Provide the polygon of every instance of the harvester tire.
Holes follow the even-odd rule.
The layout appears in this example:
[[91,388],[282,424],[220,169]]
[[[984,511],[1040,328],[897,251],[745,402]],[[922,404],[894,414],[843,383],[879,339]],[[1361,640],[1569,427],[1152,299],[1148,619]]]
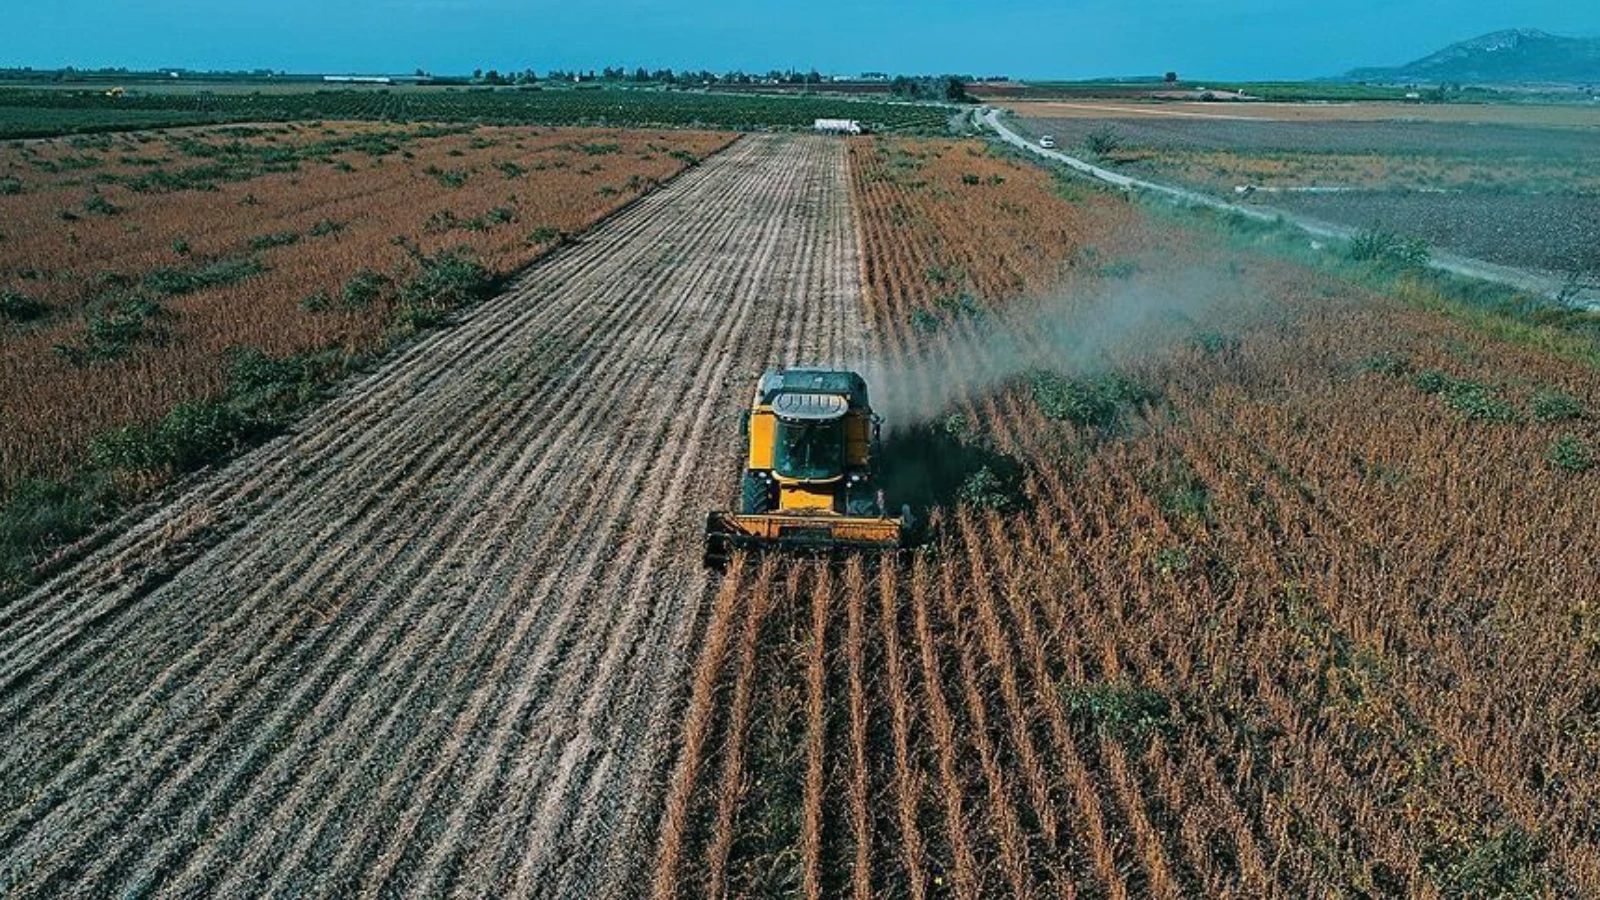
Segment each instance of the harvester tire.
[[775,507],[772,486],[764,479],[754,473],[747,472],[743,478],[742,487],[741,512],[745,515],[770,513]]

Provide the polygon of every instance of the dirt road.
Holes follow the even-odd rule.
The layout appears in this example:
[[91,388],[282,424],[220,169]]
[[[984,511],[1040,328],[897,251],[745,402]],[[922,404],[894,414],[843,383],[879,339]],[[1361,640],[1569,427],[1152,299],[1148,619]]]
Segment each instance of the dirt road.
[[699,524],[706,508],[733,500],[739,408],[760,368],[781,362],[853,362],[863,349],[858,250],[841,143],[815,138],[748,137],[525,275],[509,292],[400,356],[320,410],[298,430],[188,488],[186,492],[0,615],[0,893],[28,896],[243,895],[596,896],[634,894],[651,857],[688,681],[714,585],[699,569]]

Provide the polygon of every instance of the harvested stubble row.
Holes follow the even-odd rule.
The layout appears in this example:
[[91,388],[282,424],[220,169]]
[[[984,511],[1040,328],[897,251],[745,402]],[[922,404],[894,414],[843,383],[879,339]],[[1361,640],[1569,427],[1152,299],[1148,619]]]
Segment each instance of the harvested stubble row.
[[296,432],[232,463],[0,613],[0,893],[21,896],[199,895],[632,896],[650,861],[688,676],[717,588],[697,566],[701,502],[731,502],[734,484],[705,478],[736,455],[737,429],[726,420],[763,367],[824,358],[848,363],[860,353],[859,262],[841,143],[771,136],[746,138],[542,263],[451,331],[432,334],[313,414]]
[[[868,309],[887,379],[906,374],[900,409],[937,408],[945,423],[919,433],[1021,461],[1018,495],[1003,505],[944,497],[934,544],[897,563],[744,560],[726,576],[709,628],[719,639],[698,661],[690,709],[694,738],[676,771],[655,882],[658,896],[1031,896],[1586,895],[1600,890],[1599,715],[1600,587],[1588,562],[1600,548],[1598,476],[1549,464],[1544,448],[1563,432],[1594,444],[1600,382],[1593,369],[1471,331],[1440,316],[1149,221],[1105,196],[1063,202],[1042,174],[975,157],[963,144],[853,144],[852,171],[867,263]],[[1099,362],[1147,389],[1109,424],[1053,414],[1024,378],[993,380],[982,390],[953,390],[940,379],[1007,368],[995,355],[1053,339],[1042,314],[1097,322],[1137,291],[1079,263],[1091,238],[1101,260],[1124,253],[1164,288],[1219,272],[1253,302],[1196,323],[1192,339],[1151,347],[1109,346]],[[1048,254],[1022,253],[1002,223],[1019,203],[1054,233]],[[1069,297],[1040,305],[1005,292],[1016,281]],[[1022,196],[983,194],[990,165]],[[1550,390],[1589,413],[1551,416]],[[972,293],[968,308],[941,302],[960,289]],[[1488,395],[1518,413],[1488,416]]]

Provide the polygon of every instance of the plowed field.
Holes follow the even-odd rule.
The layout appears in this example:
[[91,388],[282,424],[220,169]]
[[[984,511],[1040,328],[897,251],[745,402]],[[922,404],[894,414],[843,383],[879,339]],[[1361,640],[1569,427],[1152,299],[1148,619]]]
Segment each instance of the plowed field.
[[762,367],[802,361],[852,363],[862,344],[860,270],[843,144],[819,139],[747,138],[548,260],[454,329],[428,338],[318,411],[298,429],[196,484],[0,614],[0,893],[34,896],[197,895],[631,896],[649,862],[692,660],[715,587],[698,568],[699,518],[710,503],[732,500],[737,411]]

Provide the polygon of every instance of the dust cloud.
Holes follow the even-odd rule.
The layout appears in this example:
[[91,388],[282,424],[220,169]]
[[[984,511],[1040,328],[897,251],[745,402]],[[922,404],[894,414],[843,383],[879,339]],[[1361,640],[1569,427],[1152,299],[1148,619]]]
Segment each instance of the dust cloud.
[[1048,296],[1001,313],[988,311],[945,318],[924,352],[910,360],[870,359],[862,370],[872,391],[875,410],[885,419],[885,430],[912,428],[947,415],[955,402],[987,393],[1032,370],[1044,369],[1070,377],[1091,376],[1156,359],[1217,329],[1235,329],[1244,316],[1265,308],[1267,296],[1235,272],[1210,267],[1133,273],[1128,279],[1105,281],[1093,291]]

